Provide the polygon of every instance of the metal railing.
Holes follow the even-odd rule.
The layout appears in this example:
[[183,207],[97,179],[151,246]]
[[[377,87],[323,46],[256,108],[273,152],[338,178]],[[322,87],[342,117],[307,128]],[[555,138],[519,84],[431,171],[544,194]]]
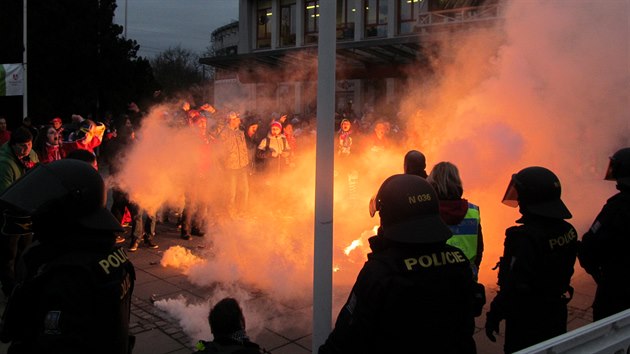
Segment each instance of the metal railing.
[[520,351],[514,354],[568,354],[572,353],[605,354],[625,354],[630,353],[630,309],[619,313],[571,331]]
[[416,28],[420,28],[440,25],[451,24],[468,23],[478,21],[496,20],[501,18],[501,13],[502,7],[496,4],[494,5],[475,7],[467,7],[454,9],[419,13],[415,26]]

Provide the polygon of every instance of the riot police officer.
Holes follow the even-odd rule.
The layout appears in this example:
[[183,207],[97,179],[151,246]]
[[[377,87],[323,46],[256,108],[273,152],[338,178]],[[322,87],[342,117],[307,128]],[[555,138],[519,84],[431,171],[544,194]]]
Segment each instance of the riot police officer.
[[121,231],[119,223],[106,208],[106,190],[102,178],[90,164],[78,160],[64,159],[36,167],[6,190],[0,197],[0,203],[5,207],[32,216],[34,242],[23,254],[18,271],[18,284],[9,298],[1,323],[0,338],[5,343],[10,341],[9,353],[130,353],[130,337],[128,333],[130,310],[130,301],[135,279],[134,269],[122,249],[115,247],[115,232]]
[[583,237],[579,249],[578,256],[581,266],[593,277],[597,284],[597,289],[593,306],[593,320],[598,320],[630,308],[630,259],[627,254],[627,250],[630,249],[630,226],[628,222],[630,218],[630,148],[623,148],[618,151],[610,158],[608,170],[605,176],[605,180],[615,180],[619,192],[608,200],[588,231]]
[[[384,181],[370,206],[372,217],[377,210],[380,215],[380,227],[377,235],[369,239],[372,251],[359,274],[348,299],[338,316],[335,327],[324,345],[319,348],[319,354],[332,353],[476,353],[473,337],[475,302],[475,284],[471,276],[469,261],[461,250],[445,243],[453,234],[440,217],[437,194],[426,180],[416,175],[402,174],[392,176]],[[480,310],[482,303],[475,306]]]
[[516,221],[521,226],[514,226],[507,229],[504,244],[504,252],[499,262],[498,284],[500,289],[491,303],[485,326],[486,334],[491,341],[495,341],[494,333],[499,331],[499,324],[502,319],[506,319],[504,351],[509,353],[519,350],[566,332],[567,316],[567,304],[572,296],[573,290],[570,285],[570,279],[573,273],[577,250],[577,233],[574,227],[564,220],[573,217],[561,198],[561,187],[559,179],[553,172],[543,167],[528,167],[513,175],[502,202],[513,207],[519,206],[522,217]]

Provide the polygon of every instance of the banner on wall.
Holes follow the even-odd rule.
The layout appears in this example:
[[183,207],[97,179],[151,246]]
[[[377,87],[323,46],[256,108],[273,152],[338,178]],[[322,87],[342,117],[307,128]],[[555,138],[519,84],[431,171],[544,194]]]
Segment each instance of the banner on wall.
[[0,64],[0,96],[16,96],[23,95],[24,75],[23,64]]

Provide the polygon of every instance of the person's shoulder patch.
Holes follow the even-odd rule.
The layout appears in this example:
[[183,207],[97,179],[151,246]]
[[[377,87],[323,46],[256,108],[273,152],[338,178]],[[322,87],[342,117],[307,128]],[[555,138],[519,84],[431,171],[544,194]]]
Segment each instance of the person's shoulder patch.
[[601,228],[601,224],[597,219],[592,225],[590,229],[590,230],[593,234],[597,233],[597,231]]

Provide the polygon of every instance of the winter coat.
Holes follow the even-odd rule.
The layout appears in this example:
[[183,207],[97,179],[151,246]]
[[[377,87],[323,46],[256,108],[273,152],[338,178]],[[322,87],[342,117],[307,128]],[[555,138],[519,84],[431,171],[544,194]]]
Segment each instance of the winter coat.
[[249,160],[246,141],[244,132],[240,128],[232,129],[227,126],[220,132],[219,136],[222,142],[222,159],[224,168],[231,170],[241,169],[249,165]]
[[39,160],[35,151],[31,150],[27,157],[19,160],[15,154],[10,144],[6,143],[0,147],[0,193],[4,192],[9,186],[23,175],[29,169],[39,162]]
[[[459,232],[458,231],[469,233],[467,231],[460,231],[466,227],[463,224],[465,216],[468,212],[469,206],[475,206],[464,199],[460,199],[456,200],[439,200],[440,211],[440,215],[442,219],[451,229],[456,236]],[[478,269],[482,259],[484,249],[481,223],[479,222],[476,228],[477,237],[476,244],[477,242],[475,257],[471,260]]]
[[44,243],[36,242],[24,252],[19,274],[25,274],[9,299],[2,319],[3,323],[0,338],[4,342],[11,341],[9,353],[22,354],[36,353],[49,354],[70,353],[129,354],[129,326],[131,299],[135,278],[134,268],[122,248],[112,247],[114,236],[108,234],[107,241],[101,242],[103,235],[80,234],[81,242],[58,244],[59,233],[41,237],[51,241]]
[[263,165],[262,170],[273,172],[280,173],[286,169],[290,162],[290,158],[291,150],[288,142],[285,136],[282,134],[275,136],[268,134],[267,138],[262,139],[257,150],[257,156]]
[[593,306],[593,319],[598,320],[630,308],[630,258],[627,254],[627,250],[630,249],[630,227],[627,222],[630,218],[630,189],[625,189],[608,200],[590,228],[583,237],[579,249],[578,255],[581,266],[593,277],[597,284],[597,289]]
[[471,276],[469,262],[460,250],[444,243],[428,244],[403,244],[390,241],[381,236],[376,236],[369,239],[372,250],[359,274],[346,303],[342,308],[332,332],[324,345],[319,348],[319,354],[339,353],[475,353],[474,335],[474,311],[480,311],[481,307],[475,304],[475,284]]
[[561,219],[553,219],[530,215],[519,220],[523,225],[511,227],[506,230],[503,255],[499,263],[498,285],[500,289],[492,303],[488,315],[489,321],[497,323],[502,319],[506,319],[505,342],[505,352],[514,352],[566,332],[567,322],[567,304],[571,297],[573,290],[570,285],[577,253],[577,232],[572,225]]
[[39,151],[37,155],[39,159],[40,163],[44,164],[49,163],[53,161],[59,160],[65,157],[65,151],[58,145],[52,145],[46,142],[43,151]]

